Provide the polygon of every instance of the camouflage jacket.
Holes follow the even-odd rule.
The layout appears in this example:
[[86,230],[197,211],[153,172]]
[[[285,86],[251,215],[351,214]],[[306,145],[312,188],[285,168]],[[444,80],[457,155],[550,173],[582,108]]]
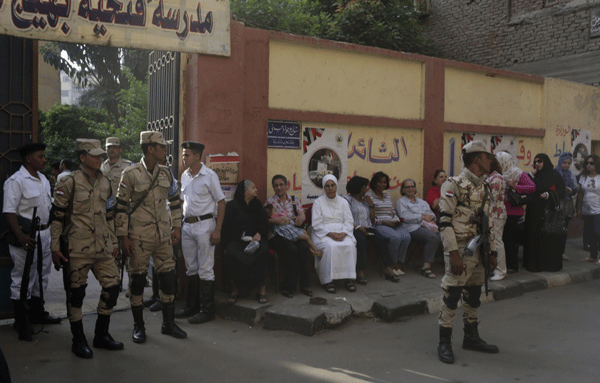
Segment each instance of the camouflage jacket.
[[[458,250],[458,242],[463,246],[471,239],[479,234],[477,223],[469,219],[473,216],[477,216],[481,210],[486,188],[488,189],[488,194],[484,209],[487,216],[490,217],[491,209],[491,194],[489,187],[485,181],[486,176],[476,177],[472,172],[465,168],[459,176],[451,177],[442,185],[440,202],[439,207],[439,225],[445,252]],[[489,219],[490,232],[489,237],[491,251],[495,251],[492,219]]]
[[111,195],[110,181],[99,170],[93,182],[87,171],[81,168],[60,179],[55,188],[53,206],[51,214],[51,251],[60,251],[59,237],[66,224],[66,234],[69,239],[69,257],[104,257],[111,254],[117,243],[112,220],[114,211],[106,209],[107,201]]
[[103,174],[107,176],[111,184],[113,196],[116,196],[117,194],[119,184],[123,170],[130,166],[134,164],[133,162],[122,158],[120,158],[116,163],[111,165],[108,159],[103,162],[101,166],[101,170]]
[[[180,228],[182,223],[180,194],[178,186],[173,194],[169,193],[170,188],[175,181],[168,167],[160,165],[156,165],[152,173],[148,172],[143,158],[139,163],[134,164],[123,171],[117,195],[117,206],[115,213],[116,232],[118,237],[127,236],[131,239],[136,239],[144,241],[155,241],[154,235],[158,235],[161,242],[171,240],[171,226]],[[143,196],[151,184],[156,172],[160,172],[156,183],[135,211],[129,217],[128,209],[133,208]],[[170,215],[167,206],[170,210]]]

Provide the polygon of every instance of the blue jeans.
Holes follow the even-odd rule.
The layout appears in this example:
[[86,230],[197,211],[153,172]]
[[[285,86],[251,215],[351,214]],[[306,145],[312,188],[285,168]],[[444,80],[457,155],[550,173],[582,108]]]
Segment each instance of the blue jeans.
[[380,233],[384,237],[389,239],[388,246],[389,255],[391,259],[392,263],[404,262],[411,239],[409,232],[405,229],[401,227],[392,228],[381,224],[375,226],[375,230]]
[[598,259],[598,246],[600,238],[600,214],[596,215],[584,215],[582,216],[584,223],[584,237],[589,242],[587,242],[590,246],[590,257],[594,259]]

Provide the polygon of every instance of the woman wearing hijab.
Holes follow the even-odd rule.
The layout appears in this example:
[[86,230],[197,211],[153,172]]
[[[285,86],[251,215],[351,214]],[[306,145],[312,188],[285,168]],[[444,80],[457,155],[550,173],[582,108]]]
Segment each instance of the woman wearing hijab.
[[[504,244],[505,257],[501,258],[499,253],[497,261],[498,265],[494,273],[493,280],[501,280],[505,278],[507,273],[513,273],[518,271],[518,260],[519,238],[517,229],[519,221],[525,215],[523,206],[514,206],[507,197],[504,201],[507,217],[502,236],[502,240]],[[514,189],[520,194],[532,194],[535,190],[535,185],[529,175],[516,166],[513,156],[507,152],[499,152],[496,157],[502,169],[502,174],[507,183],[507,188]]]
[[312,224],[313,228],[312,239],[318,249],[323,252],[323,256],[315,259],[315,266],[320,282],[328,293],[333,293],[337,292],[333,280],[346,279],[345,288],[351,292],[357,291],[353,281],[356,277],[356,266],[357,258],[356,241],[353,235],[354,221],[348,202],[341,197],[337,195],[337,179],[332,175],[326,175],[323,179],[324,195],[315,200],[312,209]]
[[541,153],[535,156],[533,163],[533,178],[536,188],[531,202],[527,205],[526,220],[526,241],[524,249],[524,265],[529,272],[550,271],[558,271],[562,269],[562,254],[567,236],[552,236],[543,234],[541,230],[546,207],[556,208],[554,201],[559,201],[565,197],[565,185],[561,176],[554,171],[552,163],[546,154]]
[[[561,175],[565,184],[565,197],[560,200],[560,204],[561,210],[565,218],[565,224],[567,227],[570,220],[575,214],[575,208],[573,203],[572,196],[576,195],[578,191],[576,179],[570,169],[572,163],[573,157],[570,152],[563,152],[559,157],[557,166],[553,169],[560,175]],[[567,261],[571,260],[564,254],[565,250],[563,247],[562,252],[563,252],[562,256],[563,260]]]
[[[265,294],[265,286],[268,269],[268,259],[269,249],[267,240],[268,230],[267,218],[260,201],[256,198],[257,188],[251,180],[244,180],[237,185],[233,200],[227,203],[221,233],[221,245],[225,252],[225,258],[228,272],[232,285],[232,289],[228,300],[228,304],[235,304],[239,296],[239,290],[247,290],[258,288],[256,298],[259,303],[267,303],[267,298]],[[260,247],[253,252],[248,254],[245,250],[251,241],[258,241]]]

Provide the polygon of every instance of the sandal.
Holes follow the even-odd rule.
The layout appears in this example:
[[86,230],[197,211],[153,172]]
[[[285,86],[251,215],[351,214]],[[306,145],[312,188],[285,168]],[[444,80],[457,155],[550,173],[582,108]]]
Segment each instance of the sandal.
[[332,294],[336,293],[336,289],[334,284],[333,283],[330,283],[323,285],[323,287],[326,291],[327,292]]
[[589,257],[587,257],[581,260],[583,262],[597,262],[597,260],[593,258]]
[[345,284],[346,289],[350,292],[354,292],[356,291],[356,287],[353,282],[354,281],[348,280]]
[[293,298],[294,296],[294,294],[292,292],[288,291],[283,291],[282,289],[281,293],[284,297],[289,298]]
[[232,294],[228,297],[227,302],[229,305],[233,305],[238,302],[239,294]]
[[436,277],[436,275],[432,273],[431,269],[429,268],[423,268],[425,269],[421,269],[421,275],[425,276],[426,278],[435,279]]
[[359,276],[356,281],[358,284],[365,285],[368,283],[367,279],[363,276]]
[[312,298],[313,294],[312,290],[308,287],[305,287],[300,289],[300,291],[305,295]]
[[268,302],[267,296],[264,294],[257,293],[256,298],[259,304],[264,304]]

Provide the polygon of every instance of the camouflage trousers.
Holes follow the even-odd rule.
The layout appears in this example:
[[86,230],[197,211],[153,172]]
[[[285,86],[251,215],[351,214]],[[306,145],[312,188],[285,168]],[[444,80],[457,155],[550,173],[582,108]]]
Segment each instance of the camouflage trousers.
[[478,308],[480,304],[481,287],[484,283],[485,277],[485,272],[478,255],[467,257],[463,255],[467,243],[458,243],[458,253],[461,255],[463,262],[466,267],[466,271],[460,275],[454,275],[451,271],[449,259],[449,253],[444,252],[445,268],[445,274],[442,280],[441,286],[445,293],[442,308],[439,315],[438,324],[442,327],[453,327],[454,318],[458,303],[462,297],[463,319],[464,322],[473,323],[478,321]]
[[[129,262],[129,271],[131,275],[146,275],[147,273],[151,258],[153,259],[154,267],[157,274],[167,273],[175,269],[176,261],[173,251],[171,240],[162,242],[157,239],[153,242],[147,241],[142,241],[135,239],[131,239],[134,253]],[[130,300],[131,306],[139,306],[143,304],[143,295],[134,295],[133,290],[130,294]],[[165,294],[161,288],[160,293],[160,300],[164,303],[168,303],[174,301],[174,294]]]
[[119,272],[116,266],[114,259],[110,254],[105,257],[101,258],[87,258],[72,257],[69,259],[70,285],[69,300],[67,308],[69,321],[74,322],[82,319],[82,308],[81,304],[77,304],[73,305],[73,297],[74,291],[83,290],[80,294],[83,294],[81,301],[85,293],[89,271],[91,270],[103,289],[97,307],[97,313],[103,315],[111,315],[113,310],[112,307],[108,307],[106,303],[108,296],[108,289],[119,284],[120,280]]

